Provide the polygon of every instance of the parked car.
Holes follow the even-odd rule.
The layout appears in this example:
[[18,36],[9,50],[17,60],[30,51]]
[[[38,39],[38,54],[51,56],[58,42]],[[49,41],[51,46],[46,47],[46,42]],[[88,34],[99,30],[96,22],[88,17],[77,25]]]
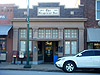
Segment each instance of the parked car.
[[57,67],[63,70],[63,71],[71,73],[72,72],[78,68],[100,68],[100,49],[87,49],[89,50],[85,50],[81,52],[74,56],[65,57],[59,58],[55,64],[56,66]]

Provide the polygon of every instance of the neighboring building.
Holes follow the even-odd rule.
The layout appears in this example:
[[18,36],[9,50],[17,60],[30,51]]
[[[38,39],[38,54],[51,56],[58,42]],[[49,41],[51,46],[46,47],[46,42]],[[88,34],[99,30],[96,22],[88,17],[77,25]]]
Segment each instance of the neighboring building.
[[[29,39],[30,37],[29,45],[29,49],[30,63],[32,64],[36,64],[44,62],[53,62],[54,57],[52,56],[57,55],[58,55],[58,57],[74,55],[79,52],[83,50],[84,48],[84,22],[88,20],[85,17],[84,19],[83,9],[84,11],[84,6],[79,6],[79,8],[75,8],[71,9],[63,8],[65,7],[58,4],[60,3],[39,3],[39,5],[34,7],[33,9],[30,9],[30,22]],[[26,35],[27,27],[27,18],[26,14],[27,9],[20,9],[17,7],[15,7],[14,10],[14,17],[12,21],[13,23],[13,52],[14,50],[17,54],[18,52],[17,63],[21,63],[21,59],[22,60],[24,64],[26,60],[26,39],[27,33]],[[64,46],[64,51],[63,49]]]
[[92,48],[95,49],[100,48],[100,37],[99,39],[100,35],[100,29],[98,23],[99,21],[100,23],[100,0],[80,0],[81,4],[84,5],[84,17],[88,19],[85,23],[85,35],[84,39],[85,37],[84,43],[85,41],[85,48],[84,46],[85,49],[90,48],[88,49]]
[[14,4],[0,4],[0,61],[1,61],[11,62],[12,60],[12,53],[13,51],[12,49],[13,45],[12,47],[13,43],[13,36],[12,23],[11,21],[13,17],[13,10]]

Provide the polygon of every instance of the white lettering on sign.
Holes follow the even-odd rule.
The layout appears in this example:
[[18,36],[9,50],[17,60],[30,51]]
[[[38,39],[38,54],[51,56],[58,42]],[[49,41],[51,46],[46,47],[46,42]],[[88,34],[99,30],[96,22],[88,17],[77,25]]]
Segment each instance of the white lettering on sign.
[[60,8],[52,8],[48,7],[46,8],[38,8],[38,14],[37,12],[38,16],[60,16]]
[[0,15],[0,19],[6,19],[6,15]]

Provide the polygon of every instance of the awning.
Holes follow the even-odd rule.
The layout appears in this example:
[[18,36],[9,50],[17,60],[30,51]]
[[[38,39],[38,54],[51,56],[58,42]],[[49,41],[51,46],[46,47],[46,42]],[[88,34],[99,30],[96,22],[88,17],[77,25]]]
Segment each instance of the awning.
[[87,42],[100,42],[100,28],[88,28],[87,31]]
[[11,29],[12,25],[0,25],[0,35],[8,35],[8,31]]

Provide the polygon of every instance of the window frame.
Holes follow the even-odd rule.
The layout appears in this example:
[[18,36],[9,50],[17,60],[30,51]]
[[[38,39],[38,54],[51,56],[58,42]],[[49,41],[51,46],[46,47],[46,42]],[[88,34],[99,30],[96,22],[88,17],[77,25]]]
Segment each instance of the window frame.
[[[63,54],[67,55],[76,55],[78,51],[78,41],[76,40],[66,40],[65,43],[65,51],[64,49],[65,53]],[[72,42],[76,42],[76,54],[73,54],[72,49]],[[69,54],[66,53],[66,49],[67,51],[66,47],[66,43],[67,41],[70,42],[70,48],[69,52],[70,50]]]
[[97,18],[97,11],[100,11],[100,10],[97,9],[97,1],[100,1],[100,0],[96,0],[96,7],[95,8],[96,12],[95,10],[96,14],[96,20],[100,20],[100,19]]

